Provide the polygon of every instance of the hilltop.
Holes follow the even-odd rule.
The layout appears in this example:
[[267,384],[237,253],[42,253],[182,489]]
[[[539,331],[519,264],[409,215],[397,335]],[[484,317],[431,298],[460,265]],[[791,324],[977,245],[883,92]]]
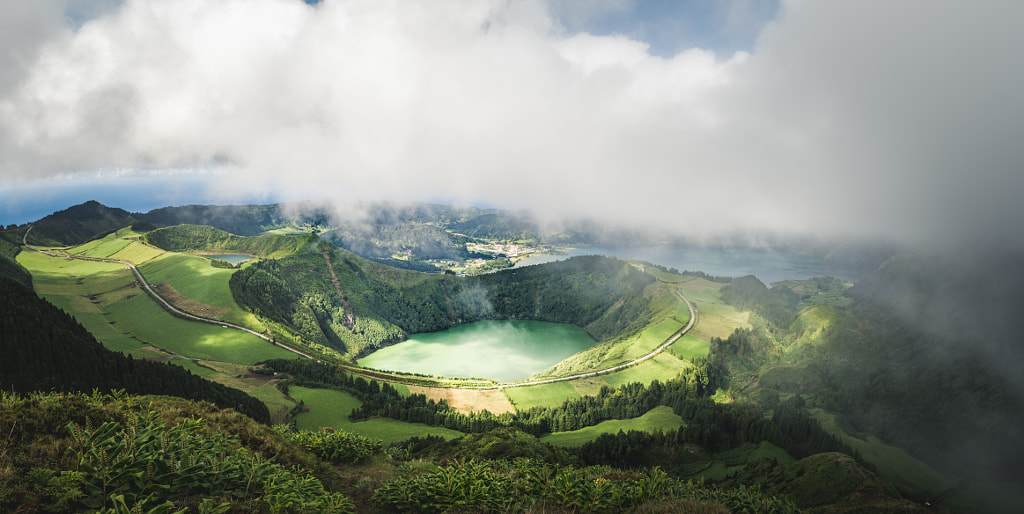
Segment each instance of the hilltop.
[[[50,321],[51,333],[20,320],[41,312],[9,317],[17,339],[4,340],[12,364],[0,377],[25,381],[18,388],[116,391],[140,380],[127,371],[156,359],[174,362],[156,366],[207,377],[204,383],[242,389],[251,396],[219,404],[237,406],[257,398],[275,422],[291,421],[308,430],[323,426],[382,438],[392,460],[407,453],[429,459],[531,456],[558,467],[593,465],[633,469],[660,466],[670,478],[711,480],[737,491],[753,483],[802,507],[916,509],[903,495],[969,512],[972,505],[1012,513],[1014,500],[1000,497],[1001,484],[1015,481],[1024,406],[1010,370],[1018,360],[1008,316],[1022,301],[1006,262],[968,269],[908,254],[892,258],[855,286],[830,277],[779,282],[768,288],[754,277],[720,278],[606,257],[586,257],[474,276],[400,270],[336,247],[326,238],[337,221],[308,219],[304,229],[265,206],[168,210],[161,215],[228,220],[257,232],[246,237],[209,226],[180,224],[163,227],[119,210],[87,203],[40,220],[27,235],[30,243],[39,229],[47,242],[104,229],[80,244],[62,243],[56,257],[20,250],[26,227],[7,229],[0,238],[0,273],[8,301],[33,306],[29,285],[80,321]],[[555,377],[627,361],[652,350],[689,321],[681,294],[700,312],[694,330],[642,365],[598,377],[511,389],[450,389],[451,385],[485,387],[493,383],[375,372],[352,365],[353,359],[418,332],[438,330],[480,319],[527,319],[576,324],[599,343],[539,375]],[[523,228],[493,212],[422,207],[379,211],[375,235],[392,234],[392,241],[423,239],[408,255],[428,256],[430,239],[446,239],[439,252],[475,245],[473,227]],[[158,293],[183,311],[254,330],[260,337],[171,316],[140,290],[132,271],[102,259],[133,262]],[[452,468],[451,473],[502,482],[507,464]],[[82,364],[54,358],[56,368],[30,375],[37,350],[60,355],[83,353]],[[236,267],[201,255],[239,252],[257,257]],[[107,348],[127,353],[131,360],[76,335],[85,327]],[[295,347],[327,364],[315,364],[281,347]],[[46,350],[56,339],[87,348]],[[994,289],[983,284],[993,276],[1003,276],[1005,287]],[[189,391],[130,389],[136,393],[184,394]],[[348,495],[361,506],[370,505],[365,491]],[[93,379],[70,380],[86,370],[100,370]],[[422,469],[427,484],[445,472]],[[167,375],[152,382],[192,383]],[[533,448],[523,455],[495,448]],[[844,488],[821,490],[841,477]],[[968,301],[993,294],[997,303]],[[246,210],[256,212],[256,221],[244,221]],[[395,491],[382,480],[373,488]]]

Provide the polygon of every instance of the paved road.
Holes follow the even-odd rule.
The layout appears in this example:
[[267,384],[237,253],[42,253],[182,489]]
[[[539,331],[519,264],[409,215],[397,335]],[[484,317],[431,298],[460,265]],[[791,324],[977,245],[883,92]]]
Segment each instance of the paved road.
[[310,359],[315,358],[291,347],[275,341],[270,337],[245,327],[228,322],[194,315],[177,308],[157,293],[145,279],[134,263],[117,259],[81,256],[65,253],[51,252],[35,248],[27,243],[27,236],[32,228],[30,225],[23,238],[23,242],[26,248],[41,253],[54,257],[113,263],[124,265],[132,270],[143,289],[168,311],[181,318],[220,326],[224,328],[230,328],[247,332],[284,349]]
[[[195,321],[218,325],[225,328],[231,328],[244,331],[270,342],[284,349],[309,359],[320,361],[309,355],[274,340],[268,336],[232,323],[198,316],[179,310],[158,294],[149,284],[133,263],[115,259],[80,256],[64,253],[50,252],[34,248],[27,243],[27,236],[32,229],[30,225],[23,238],[25,248],[55,257],[123,264],[131,269],[146,292],[167,310],[179,317]],[[631,367],[650,359],[661,353],[689,331],[695,325],[697,318],[697,311],[688,299],[676,290],[676,295],[688,306],[690,318],[687,324],[650,353],[628,362],[600,370],[554,378],[522,382],[497,384],[482,386],[454,386],[454,388],[485,390],[501,389],[559,382],[603,375]],[[359,375],[386,380],[397,383],[424,385],[421,381],[411,381],[405,377],[377,371],[365,371],[358,367],[338,364],[347,371]]]
[[469,389],[500,389],[567,381],[581,378],[592,377],[614,372],[633,366],[650,359],[661,353],[689,331],[695,324],[697,317],[697,311],[689,301],[677,291],[675,293],[688,307],[690,314],[690,319],[687,325],[671,336],[661,345],[648,354],[628,362],[600,370],[554,378],[514,383],[498,384],[490,386],[465,387]]

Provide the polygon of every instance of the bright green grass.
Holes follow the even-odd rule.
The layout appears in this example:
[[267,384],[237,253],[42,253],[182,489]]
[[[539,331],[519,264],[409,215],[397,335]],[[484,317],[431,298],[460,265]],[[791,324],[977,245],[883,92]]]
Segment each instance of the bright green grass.
[[230,291],[229,280],[235,269],[213,268],[207,258],[174,253],[166,253],[138,267],[150,284],[159,284],[167,282],[179,293],[193,300],[207,304],[231,309],[222,319],[259,331],[265,329],[253,315],[242,310],[235,301]]
[[122,249],[110,256],[112,258],[131,262],[137,265],[145,263],[166,253],[165,251],[145,244],[136,240],[133,240]]
[[517,410],[526,410],[533,407],[544,407],[560,405],[564,400],[580,398],[580,395],[568,381],[529,386],[508,388],[504,389],[507,396]]
[[608,385],[615,388],[625,384],[636,382],[648,384],[654,380],[665,381],[673,379],[689,365],[669,353],[664,352],[638,365],[603,376]]
[[670,407],[664,406],[658,406],[643,415],[636,418],[621,420],[607,420],[596,425],[573,431],[553,433],[540,438],[541,441],[557,446],[579,446],[594,440],[602,434],[617,434],[620,430],[625,431],[633,430],[648,432],[674,430],[684,425],[682,418],[674,413]]
[[[144,345],[110,323],[113,319],[104,312],[105,303],[100,300],[111,294],[106,292],[134,282],[134,277],[122,265],[75,260],[70,261],[33,252],[21,252],[17,258],[33,275],[33,285],[38,294],[70,314],[107,348],[113,351],[132,353]],[[138,289],[123,289],[122,292],[134,291]],[[98,301],[91,300],[94,295]]]
[[167,253],[147,263],[137,267],[151,284],[157,284],[168,282],[180,293],[192,299],[204,303],[224,307],[236,307],[227,284],[233,272],[231,269],[215,268],[209,264],[209,260],[201,257],[172,253]]
[[672,354],[680,358],[692,361],[699,357],[707,357],[710,349],[710,344],[689,333],[683,336],[670,346],[668,349]]
[[117,327],[153,345],[187,357],[245,364],[250,364],[273,358],[300,358],[297,355],[275,346],[251,334],[210,324],[183,320],[170,315],[146,295],[141,295],[109,306],[108,310],[117,321]]
[[302,403],[310,411],[299,414],[294,418],[298,429],[317,430],[322,427],[327,426],[383,440],[385,444],[415,436],[435,435],[450,439],[465,435],[460,432],[440,427],[433,427],[416,423],[407,423],[388,418],[380,418],[356,422],[349,421],[348,414],[362,403],[349,394],[339,391],[291,386],[288,394]]
[[866,461],[876,466],[880,476],[902,490],[916,494],[935,493],[946,489],[951,484],[943,476],[924,463],[910,455],[902,449],[887,444],[871,435],[864,439],[849,435],[838,426],[833,415],[821,409],[809,409],[810,413],[819,421],[824,429],[861,454]]
[[616,357],[602,362],[598,369],[631,361],[649,353],[661,345],[672,335],[682,328],[683,324],[672,318],[668,318],[646,329],[628,343]]
[[117,234],[112,233],[103,238],[91,241],[69,250],[71,254],[91,257],[106,258],[122,249],[129,244],[129,241],[118,238]]

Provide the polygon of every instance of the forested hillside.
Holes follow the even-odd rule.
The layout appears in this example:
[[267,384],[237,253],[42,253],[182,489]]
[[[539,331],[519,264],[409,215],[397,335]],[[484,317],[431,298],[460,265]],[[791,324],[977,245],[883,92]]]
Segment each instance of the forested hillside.
[[19,231],[15,230],[0,230],[0,276],[6,277],[18,283],[27,287],[31,287],[32,279],[30,272],[15,260],[21,249]]
[[259,257],[278,258],[296,253],[313,240],[308,236],[263,235],[248,237],[242,237],[208,226],[186,224],[157,229],[146,233],[142,236],[144,241],[164,250],[178,252],[193,252],[242,253],[254,255]]
[[[586,330],[598,341],[608,340],[645,321],[647,300],[642,297],[643,290],[655,280],[624,262],[604,257],[579,257],[559,262],[467,278],[444,275],[428,275],[389,268],[366,260],[344,251],[333,251],[324,246],[325,253],[297,255],[276,261],[261,261],[237,272],[231,279],[232,292],[239,304],[257,314],[293,328],[307,340],[333,347],[351,357],[400,340],[408,334],[441,330],[461,323],[486,319],[524,319],[576,324]],[[331,281],[337,277],[337,288]]]
[[812,300],[834,283],[824,279],[801,287],[800,312],[789,309],[785,294],[748,281],[734,282],[725,298],[760,313],[768,330],[740,331],[727,339],[712,341],[712,351],[724,355],[733,372],[732,390],[768,407],[791,394],[803,394],[810,399],[808,407],[836,415],[836,421],[848,434],[871,434],[911,452],[915,457],[968,483],[976,480],[1014,482],[1024,478],[1018,463],[1024,458],[1024,391],[1018,370],[1024,363],[1024,353],[1015,321],[1024,306],[1024,281],[1016,263],[1005,261],[971,264],[905,255],[892,259],[842,295],[815,306]]
[[28,236],[29,244],[44,246],[65,246],[81,244],[129,225],[136,221],[132,215],[122,209],[108,207],[94,201],[89,201],[51,214],[32,224],[32,229]]
[[74,319],[45,300],[40,298],[30,289],[5,277],[0,278],[0,388],[5,391],[109,391],[120,389],[136,394],[161,394],[208,401],[225,408],[234,408],[260,422],[269,422],[269,412],[264,404],[240,391],[203,379],[182,368],[170,364],[136,360],[106,349]]

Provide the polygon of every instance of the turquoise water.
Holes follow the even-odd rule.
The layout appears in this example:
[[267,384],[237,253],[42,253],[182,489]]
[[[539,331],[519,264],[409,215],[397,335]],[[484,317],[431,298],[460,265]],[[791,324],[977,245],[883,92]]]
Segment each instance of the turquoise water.
[[234,265],[236,265],[242,262],[253,259],[255,256],[244,254],[215,254],[217,255],[209,254],[204,254],[203,257],[207,257],[213,259],[217,259],[226,261]]
[[406,341],[380,350],[358,361],[358,365],[376,369],[408,372],[447,377],[485,378],[506,382],[523,380],[595,344],[594,340],[580,328],[572,325],[532,321],[515,321],[501,320],[470,323],[439,332],[414,334]]

